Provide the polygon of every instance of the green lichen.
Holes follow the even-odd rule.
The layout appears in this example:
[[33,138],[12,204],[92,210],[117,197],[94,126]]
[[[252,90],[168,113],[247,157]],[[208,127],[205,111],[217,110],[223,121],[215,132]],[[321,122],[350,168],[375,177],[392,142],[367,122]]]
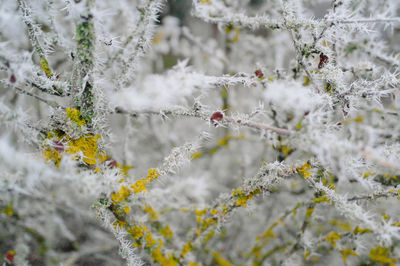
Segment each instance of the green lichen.
[[74,99],[76,106],[78,106],[81,112],[81,115],[86,121],[89,128],[92,124],[93,118],[96,114],[94,109],[95,99],[90,79],[84,84],[83,84],[85,76],[89,75],[93,68],[93,54],[95,37],[94,26],[92,22],[86,20],[79,24],[76,29],[77,55],[79,62],[78,66],[79,80],[78,86],[85,86],[82,94],[78,96]]
[[82,65],[81,66],[86,72],[90,71],[93,65],[93,59],[94,37],[94,26],[92,22],[85,21],[77,26],[76,32],[77,52],[77,56],[79,60]]

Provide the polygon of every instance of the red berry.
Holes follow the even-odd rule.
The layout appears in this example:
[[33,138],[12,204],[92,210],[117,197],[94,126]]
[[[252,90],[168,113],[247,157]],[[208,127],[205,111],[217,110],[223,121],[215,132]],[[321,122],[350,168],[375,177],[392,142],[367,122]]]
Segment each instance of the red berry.
[[12,74],[9,80],[11,83],[15,83],[16,82],[16,78],[14,74]]
[[217,111],[213,113],[210,118],[210,122],[215,126],[216,126],[223,120],[224,116],[223,112]]
[[259,78],[263,78],[264,76],[263,72],[259,69],[255,71],[255,75]]
[[328,63],[329,59],[327,56],[322,53],[320,55],[320,61],[318,65],[318,69],[319,69],[323,68],[326,63]]

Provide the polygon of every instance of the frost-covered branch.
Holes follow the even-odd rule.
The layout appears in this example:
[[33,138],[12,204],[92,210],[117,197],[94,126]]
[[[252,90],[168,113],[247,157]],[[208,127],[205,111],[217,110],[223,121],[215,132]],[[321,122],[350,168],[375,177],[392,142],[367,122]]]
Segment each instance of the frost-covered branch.
[[[156,111],[154,110],[126,111],[119,107],[116,107],[115,112],[123,114],[128,114],[135,117],[141,114],[145,114],[167,116],[169,115],[174,116],[185,116],[199,118],[203,120],[208,121],[212,120],[212,113],[198,110],[195,106],[194,110],[184,109],[169,109]],[[260,130],[265,130],[275,132],[279,134],[286,135],[290,135],[290,131],[283,129],[263,124],[257,123],[250,121],[246,121],[245,119],[229,117],[230,116],[223,116],[223,119],[221,119],[221,125],[228,124],[232,124],[240,126],[243,126]]]

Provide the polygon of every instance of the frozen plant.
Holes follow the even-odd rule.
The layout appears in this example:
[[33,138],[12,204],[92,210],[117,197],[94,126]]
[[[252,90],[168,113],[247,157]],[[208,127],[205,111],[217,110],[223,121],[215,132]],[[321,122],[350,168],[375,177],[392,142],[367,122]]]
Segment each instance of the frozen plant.
[[193,0],[190,7],[184,0],[1,0],[0,5],[0,258],[2,265],[371,265],[395,265],[400,262],[400,98],[400,1],[394,0]]

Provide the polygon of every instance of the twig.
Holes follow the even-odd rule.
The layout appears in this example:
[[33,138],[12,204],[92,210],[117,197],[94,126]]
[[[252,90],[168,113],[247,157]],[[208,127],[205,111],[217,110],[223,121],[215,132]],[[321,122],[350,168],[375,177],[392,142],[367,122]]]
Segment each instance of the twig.
[[40,34],[40,27],[34,23],[34,22],[31,15],[31,8],[22,0],[18,0],[18,5],[22,12],[23,20],[26,25],[28,29],[28,33],[30,41],[36,52],[39,55],[40,59],[41,68],[46,75],[47,77],[51,77],[53,75],[48,63],[48,62],[45,56],[46,52],[45,51],[41,46],[38,37]]
[[52,107],[57,108],[62,107],[60,108],[65,108],[61,106],[56,102],[47,100],[47,99],[42,98],[39,96],[25,90],[14,86],[15,89],[23,94],[25,94],[34,98],[47,104]]
[[363,19],[345,20],[327,20],[327,22],[331,23],[340,24],[344,24],[363,23],[400,23],[400,17],[394,17],[396,18],[380,19],[373,18],[367,19]]
[[[158,115],[164,115],[183,116],[194,117],[199,118],[206,121],[209,121],[211,115],[203,112],[199,112],[195,110],[176,109],[174,110],[161,110],[157,111],[153,110],[127,111],[120,107],[115,107],[115,113],[126,114],[136,117],[141,114]],[[230,123],[257,129],[260,130],[266,130],[275,132],[279,134],[285,135],[289,135],[292,133],[288,130],[270,126],[265,124],[261,124],[249,121],[243,121],[240,119],[235,119],[229,116],[225,116],[223,121]]]
[[[289,34],[293,43],[295,50],[297,54],[298,59],[297,60],[299,65],[303,68],[307,75],[309,80],[314,87],[314,89],[318,94],[320,91],[315,83],[311,74],[303,60],[303,57],[300,46],[296,40],[296,38],[293,33],[297,33],[297,29],[293,30],[289,28],[288,27]],[[285,24],[287,23],[285,18]]]
[[386,197],[384,198],[393,197],[399,197],[400,195],[400,194],[399,194],[395,192],[387,191],[385,192],[381,192],[375,193],[371,195],[355,196],[348,199],[346,200],[348,201],[365,200],[373,200],[379,198]]
[[[117,85],[122,86],[132,79],[132,67],[133,71],[139,59],[144,53],[150,41],[152,36],[151,32],[152,32],[153,23],[157,20],[157,12],[159,12],[162,2],[162,0],[148,0],[148,3],[142,8],[138,8],[141,14],[139,21],[137,23],[137,27],[130,37],[126,40],[125,45],[126,49],[130,43],[134,38],[138,38],[136,42],[132,48],[125,50],[132,51],[128,56],[126,60],[122,60],[123,67],[119,76],[117,79],[121,82]],[[114,58],[117,59],[122,55],[124,50],[121,49]]]
[[392,164],[386,160],[379,158],[375,156],[369,152],[368,152],[363,149],[361,152],[361,156],[365,159],[369,159],[375,162],[384,167],[394,170],[400,171],[400,167],[397,166]]
[[58,89],[53,84],[53,87],[54,91],[44,88],[33,82],[29,82],[30,85],[45,93],[56,96],[61,96],[59,97],[68,96],[71,94],[68,92],[66,92],[62,90]]
[[291,134],[289,130],[278,128],[263,124],[261,124],[249,121],[243,121],[239,119],[234,119],[230,117],[224,117],[224,119],[228,122],[236,124],[253,128],[261,130],[266,130],[275,132],[279,134],[285,135],[289,135]]

